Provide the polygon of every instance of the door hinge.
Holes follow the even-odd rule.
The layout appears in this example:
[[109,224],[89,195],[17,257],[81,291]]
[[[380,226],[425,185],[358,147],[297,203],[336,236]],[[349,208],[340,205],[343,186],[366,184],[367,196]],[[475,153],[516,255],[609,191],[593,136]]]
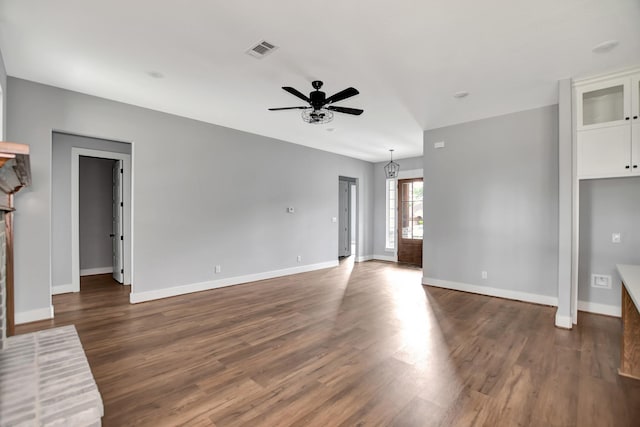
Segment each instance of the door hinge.
[[121,175],[123,173],[123,169],[121,167],[120,171]]
[[125,270],[121,269],[121,273],[124,273],[124,271]]
[[120,206],[123,207],[123,202],[122,203],[121,201]]
[[123,240],[123,236],[121,236],[121,240]]

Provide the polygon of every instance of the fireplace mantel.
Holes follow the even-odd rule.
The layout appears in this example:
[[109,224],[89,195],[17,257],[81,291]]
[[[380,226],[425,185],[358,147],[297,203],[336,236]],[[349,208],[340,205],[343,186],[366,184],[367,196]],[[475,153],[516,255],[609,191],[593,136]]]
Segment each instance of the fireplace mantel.
[[10,195],[14,194],[24,187],[31,185],[31,176],[29,154],[29,145],[10,142],[0,142],[0,195],[2,199],[0,202],[0,210],[9,211],[13,211],[13,207],[10,202]]

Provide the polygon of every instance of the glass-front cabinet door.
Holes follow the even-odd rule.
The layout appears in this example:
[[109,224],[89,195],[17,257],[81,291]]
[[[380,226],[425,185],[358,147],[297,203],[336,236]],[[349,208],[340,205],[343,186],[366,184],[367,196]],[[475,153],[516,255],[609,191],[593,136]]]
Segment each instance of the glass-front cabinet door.
[[631,120],[631,83],[630,78],[627,77],[618,79],[595,83],[581,87],[577,91],[577,130],[585,130],[603,127],[620,125],[627,123]]
[[640,175],[640,74],[636,74],[632,76],[632,89],[633,93],[632,98],[632,130],[631,128],[632,141],[631,154],[632,152],[631,166],[633,175]]
[[634,124],[640,123],[640,73],[632,76],[631,84],[632,96],[632,120]]

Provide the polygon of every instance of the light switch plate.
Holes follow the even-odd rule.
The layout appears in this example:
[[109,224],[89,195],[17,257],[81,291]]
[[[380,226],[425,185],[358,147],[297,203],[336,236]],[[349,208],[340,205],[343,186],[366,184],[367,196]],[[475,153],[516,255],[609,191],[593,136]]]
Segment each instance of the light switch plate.
[[445,142],[443,141],[439,141],[441,142],[435,142],[434,144],[434,148],[438,149],[440,148],[444,148],[445,146]]
[[620,243],[621,241],[621,234],[619,233],[612,233],[612,243]]
[[295,211],[294,207],[288,207],[287,210],[288,213],[295,213]]

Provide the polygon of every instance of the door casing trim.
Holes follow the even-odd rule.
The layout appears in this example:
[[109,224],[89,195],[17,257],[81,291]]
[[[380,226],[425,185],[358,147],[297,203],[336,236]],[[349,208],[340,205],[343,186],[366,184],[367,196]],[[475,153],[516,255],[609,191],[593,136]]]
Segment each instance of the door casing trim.
[[71,257],[72,286],[73,292],[80,292],[79,236],[79,164],[80,156],[104,158],[123,161],[123,189],[124,193],[123,202],[130,207],[123,210],[124,248],[123,266],[124,270],[124,284],[132,284],[134,275],[133,240],[133,207],[131,159],[130,154],[82,148],[72,147],[71,154]]

